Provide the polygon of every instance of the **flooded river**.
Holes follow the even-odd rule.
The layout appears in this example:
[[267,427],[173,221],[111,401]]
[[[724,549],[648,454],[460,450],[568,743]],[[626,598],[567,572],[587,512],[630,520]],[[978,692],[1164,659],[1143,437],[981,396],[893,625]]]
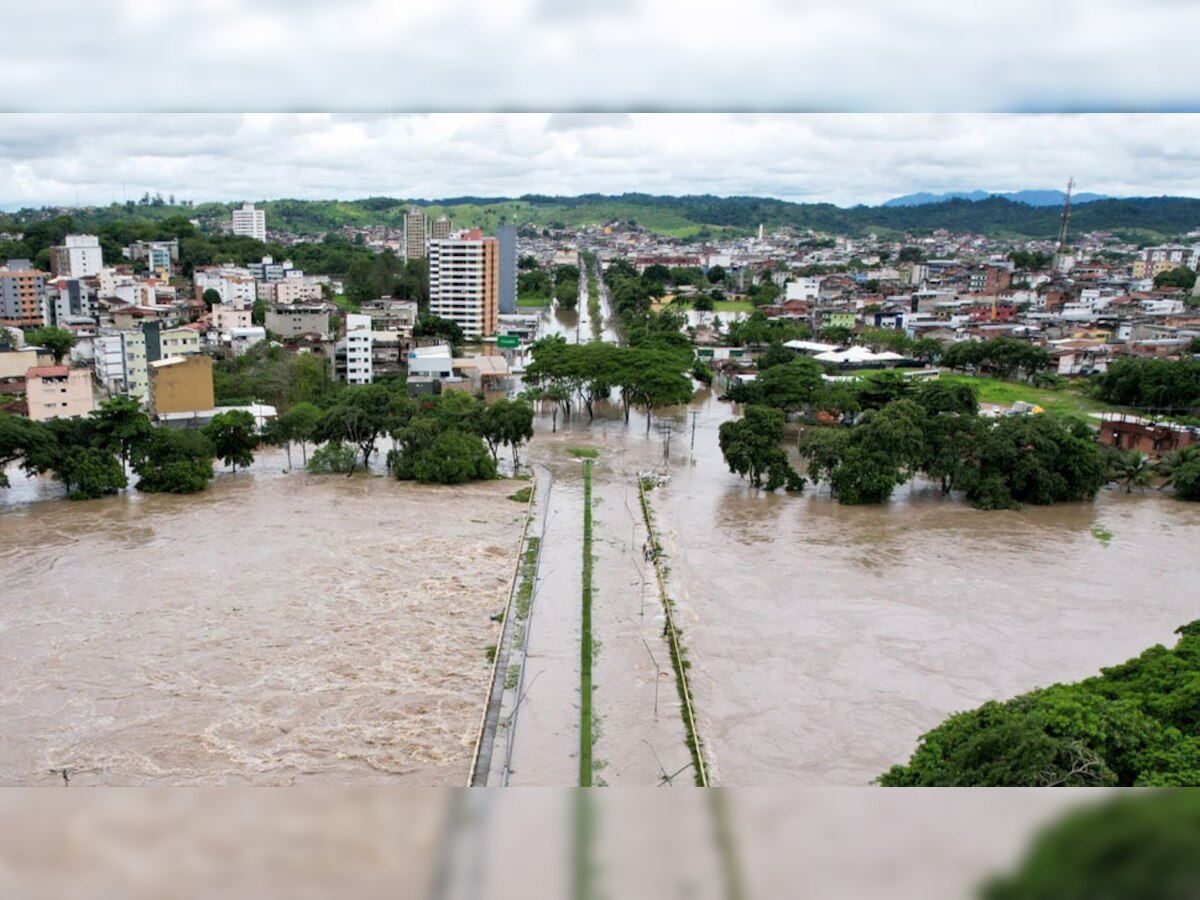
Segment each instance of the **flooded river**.
[[[401,484],[389,479],[281,475],[281,455],[271,454],[251,472],[219,477],[206,493],[186,497],[128,495],[91,502],[37,501],[0,508],[0,564],[5,574],[0,616],[0,784],[61,784],[64,767],[72,784],[464,783],[489,679],[485,647],[495,640],[497,626],[490,619],[506,600],[524,508],[508,499],[511,481],[442,489]],[[15,487],[18,499],[53,493],[43,482]]]
[[[579,418],[565,425],[575,441],[604,446],[611,465],[597,467],[597,482],[632,480],[640,468],[670,472],[671,482],[650,495],[667,556],[670,594],[678,601],[703,739],[716,783],[731,785],[863,785],[912,753],[920,736],[952,713],[1059,681],[1077,681],[1158,643],[1174,644],[1174,628],[1200,616],[1195,549],[1200,543],[1200,507],[1161,494],[1103,491],[1095,502],[1009,512],[979,512],[920,483],[900,488],[886,506],[842,507],[811,485],[802,496],[757,492],[727,470],[717,447],[717,429],[735,410],[704,392],[693,406],[658,417],[648,438],[636,412],[627,427],[611,407],[590,426]],[[627,582],[599,594],[600,604],[638,601],[639,585]],[[618,524],[627,520],[617,501],[596,512]],[[612,728],[604,736],[609,743],[638,744],[636,733],[618,736]],[[671,428],[670,463],[663,463],[666,426]],[[694,449],[691,444],[692,410],[696,411]]]

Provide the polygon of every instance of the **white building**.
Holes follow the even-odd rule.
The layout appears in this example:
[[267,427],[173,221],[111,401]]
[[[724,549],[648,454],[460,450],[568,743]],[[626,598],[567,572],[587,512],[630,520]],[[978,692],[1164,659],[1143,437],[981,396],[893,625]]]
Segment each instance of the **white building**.
[[821,281],[821,277],[804,277],[787,281],[785,289],[785,300],[815,301],[819,298]]
[[75,279],[97,275],[103,266],[101,249],[97,235],[66,235],[63,245],[51,247],[51,270],[54,277]]
[[110,394],[126,393],[141,401],[146,399],[148,391],[148,375],[145,334],[140,331],[119,331],[97,335],[93,340],[96,376]]
[[410,376],[424,376],[438,378],[448,378],[452,375],[453,361],[450,345],[445,344],[413,348],[409,350],[408,357],[408,371]]
[[247,236],[265,242],[266,238],[265,217],[265,211],[257,209],[252,203],[246,203],[239,209],[235,209],[232,213],[232,232],[236,235]]
[[266,330],[261,326],[233,328],[230,334],[230,342],[232,351],[235,356],[240,356],[246,353],[250,348],[266,339]]
[[249,270],[241,268],[216,267],[205,269],[196,269],[193,278],[198,297],[202,297],[204,292],[209,289],[216,290],[221,299],[221,303],[239,308],[252,306],[257,298],[257,288],[255,279]]
[[347,314],[346,319],[346,380],[348,384],[372,384],[373,378],[372,335],[371,330],[372,322],[371,317],[359,314]]
[[496,334],[498,327],[499,301],[498,239],[483,236],[480,230],[471,230],[448,239],[429,241],[429,277],[430,315],[456,321],[467,338],[478,338]]

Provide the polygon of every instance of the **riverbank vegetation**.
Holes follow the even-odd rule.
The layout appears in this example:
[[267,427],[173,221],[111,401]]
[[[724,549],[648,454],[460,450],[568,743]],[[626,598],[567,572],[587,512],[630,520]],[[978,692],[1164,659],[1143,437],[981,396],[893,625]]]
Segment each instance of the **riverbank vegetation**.
[[[139,477],[136,486],[143,492],[191,493],[205,488],[213,476],[213,460],[220,459],[235,472],[253,463],[258,444],[284,447],[291,469],[293,444],[299,444],[306,468],[314,472],[353,474],[360,463],[367,467],[381,437],[391,436],[396,447],[388,455],[389,469],[401,480],[450,484],[496,477],[499,451],[508,446],[516,467],[521,446],[533,437],[533,408],[527,401],[502,399],[489,404],[474,395],[454,391],[414,400],[395,385],[344,386],[337,394],[323,399],[324,407],[302,401],[258,429],[254,415],[234,408],[217,413],[202,429],[154,425],[135,399],[120,395],[105,401],[88,416],[38,422],[0,412],[0,488],[9,486],[2,467],[17,461],[30,476],[49,473],[66,487],[68,499],[85,500],[115,494],[129,485],[129,470]],[[309,460],[307,444],[320,444]]]
[[878,779],[883,786],[1200,786],[1200,619],[1178,629],[1180,637],[1173,650],[1159,645],[1122,664],[1101,670],[1102,674],[1074,684],[1060,684],[1030,692],[1005,702],[990,702],[972,711],[957,713],[923,737],[908,764],[895,766]]
[[569,417],[578,403],[585,409],[590,421],[594,416],[594,404],[618,389],[627,422],[631,407],[638,407],[647,413],[647,433],[655,410],[691,401],[694,392],[693,383],[688,374],[693,366],[693,356],[682,335],[662,328],[658,316],[647,314],[636,319],[637,325],[629,330],[630,347],[596,341],[570,345],[561,335],[540,339],[532,345],[533,358],[526,369],[527,396],[538,402],[547,401],[554,404],[554,426],[556,430],[558,412]]

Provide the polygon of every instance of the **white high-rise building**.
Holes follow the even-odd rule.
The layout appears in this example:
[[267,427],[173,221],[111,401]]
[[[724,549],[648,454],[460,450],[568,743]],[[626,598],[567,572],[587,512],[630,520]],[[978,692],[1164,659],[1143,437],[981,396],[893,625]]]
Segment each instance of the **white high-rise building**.
[[251,237],[260,241],[266,242],[265,211],[257,209],[252,203],[246,203],[239,209],[235,209],[232,214],[232,230],[234,234]]
[[431,316],[454,320],[462,329],[465,337],[474,338],[495,335],[498,331],[499,277],[499,241],[493,237],[484,237],[480,230],[470,230],[444,240],[429,241],[429,291]]
[[346,314],[346,383],[351,384],[371,384],[373,380],[372,327],[371,317],[360,314]]
[[103,266],[101,249],[97,235],[66,235],[63,245],[51,247],[51,272],[54,277],[75,279],[96,275]]

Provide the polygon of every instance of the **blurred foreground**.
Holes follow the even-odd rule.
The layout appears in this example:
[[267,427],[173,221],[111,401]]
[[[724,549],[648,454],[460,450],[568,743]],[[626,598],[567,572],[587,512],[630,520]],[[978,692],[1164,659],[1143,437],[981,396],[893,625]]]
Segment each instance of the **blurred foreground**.
[[1200,896],[1200,794],[1193,792],[1079,792],[1026,790],[893,792],[867,789],[666,791],[662,790],[534,790],[513,792],[302,788],[285,791],[240,789],[71,791],[15,790],[0,794],[0,895],[7,897],[312,897],[333,896],[421,898],[739,898],[743,897],[932,898],[1101,897],[1178,898]]

